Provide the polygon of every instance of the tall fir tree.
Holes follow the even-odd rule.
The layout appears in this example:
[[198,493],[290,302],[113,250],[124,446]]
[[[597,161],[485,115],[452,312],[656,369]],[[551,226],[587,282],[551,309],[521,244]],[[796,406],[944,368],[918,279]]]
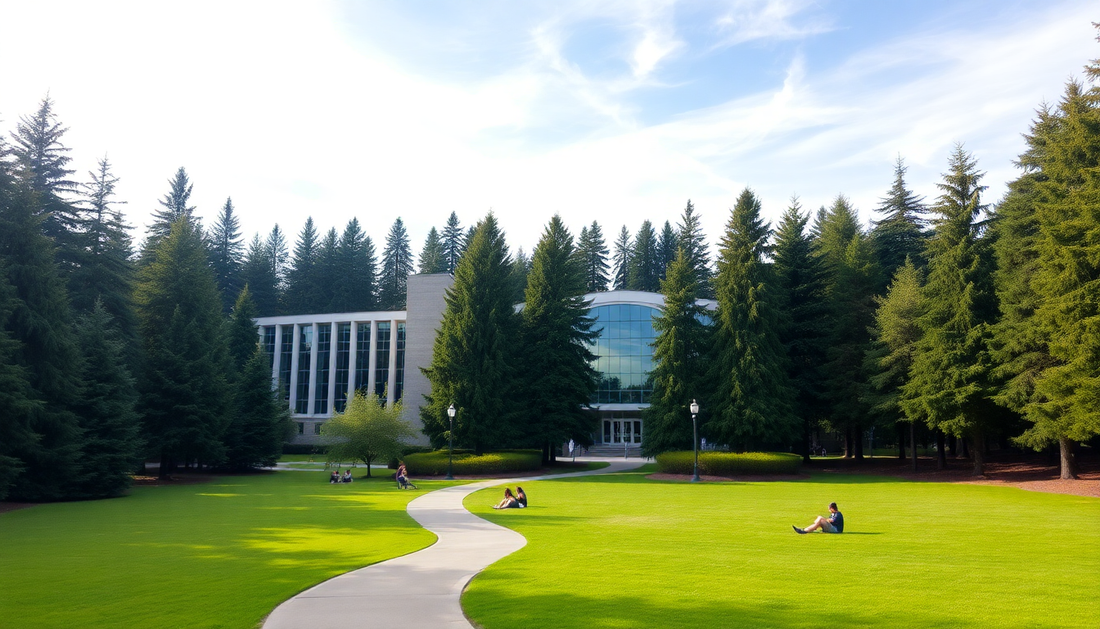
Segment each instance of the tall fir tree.
[[465,247],[465,234],[461,226],[456,213],[452,211],[448,218],[441,235],[444,259],[447,272],[454,274],[460,257]]
[[386,243],[383,249],[378,291],[380,308],[384,310],[401,310],[405,308],[407,289],[407,277],[415,271],[409,237],[402,220],[399,216],[394,222],[387,236]]
[[627,289],[651,292],[658,292],[661,273],[657,237],[650,220],[644,220],[633,242],[633,246],[629,260],[627,278]]
[[271,268],[271,272],[275,279],[275,285],[280,297],[281,302],[285,293],[289,258],[289,250],[285,234],[276,222],[269,234],[266,243],[266,251],[269,257],[268,262]]
[[586,292],[599,292],[607,290],[609,278],[608,249],[598,222],[593,221],[591,226],[582,228],[578,241],[576,254],[582,262],[584,274]]
[[524,295],[527,287],[529,275],[532,269],[533,262],[532,257],[527,255],[521,246],[517,251],[511,265],[511,271],[512,297],[513,303],[522,303],[524,300]]
[[249,287],[258,312],[259,316],[272,316],[280,314],[280,295],[275,276],[270,263],[271,257],[267,248],[267,244],[260,238],[259,234],[255,234],[250,244],[243,263],[241,273],[241,281],[243,285]]
[[924,266],[924,252],[927,236],[924,231],[924,204],[923,197],[918,196],[907,188],[905,180],[907,169],[902,158],[898,155],[894,171],[894,182],[886,196],[882,198],[876,211],[883,217],[874,222],[870,237],[878,263],[882,270],[883,290],[885,285],[908,258],[919,268]]
[[375,310],[377,302],[377,264],[373,242],[363,231],[357,219],[353,217],[343,231],[338,247],[339,275],[337,279],[337,290],[329,310],[335,312],[351,312]]
[[319,245],[317,260],[317,277],[321,279],[318,288],[318,304],[331,312],[330,306],[333,305],[340,287],[338,281],[341,263],[338,232],[335,228],[331,228],[325,234]]
[[632,247],[632,243],[630,235],[625,225],[622,228],[618,237],[614,244],[614,248],[612,274],[612,290],[626,290],[628,287],[629,272],[631,261]]
[[526,421],[524,439],[530,445],[542,448],[545,460],[552,460],[555,448],[570,439],[587,444],[596,427],[594,415],[585,409],[595,391],[597,374],[591,364],[594,356],[588,347],[598,334],[592,331],[593,320],[588,317],[589,304],[584,300],[585,282],[583,265],[574,254],[573,237],[556,214],[550,221],[534,250],[524,298],[521,331],[522,346],[521,383]]
[[746,188],[738,198],[720,245],[715,289],[717,294],[717,315],[708,376],[712,386],[704,432],[711,441],[744,451],[785,444],[797,433],[798,423],[789,406],[793,395],[787,376],[784,351],[780,341],[774,277],[768,264],[770,228],[761,217],[760,201]]
[[704,364],[709,344],[709,331],[701,319],[708,313],[698,303],[698,288],[695,274],[682,246],[667,271],[661,286],[664,302],[660,316],[653,319],[653,326],[657,334],[654,344],[652,380],[653,390],[651,406],[644,411],[645,428],[641,449],[644,456],[651,457],[666,451],[692,449],[693,429],[687,417],[691,400],[704,397]]
[[700,218],[696,212],[693,204],[689,198],[678,225],[677,240],[678,246],[685,250],[685,256],[693,272],[702,297],[713,297],[714,293],[712,285],[713,274],[708,250],[702,229]]
[[288,270],[284,303],[286,312],[290,314],[303,314],[320,312],[325,304],[320,301],[320,292],[324,283],[333,278],[322,278],[318,271],[320,248],[317,232],[312,217],[307,217],[305,224],[300,232],[292,254]]
[[670,223],[666,220],[658,237],[657,244],[657,250],[658,266],[660,270],[660,279],[664,281],[668,266],[672,263],[676,256],[679,247],[676,233],[673,229]]
[[419,257],[419,262],[417,272],[421,274],[430,274],[447,272],[446,261],[445,261],[442,241],[436,228],[432,227],[429,231]]
[[241,233],[239,220],[235,213],[231,198],[228,197],[207,237],[210,244],[210,260],[223,305],[223,312],[228,313],[243,285],[241,281],[241,269],[245,252],[243,237]]
[[196,207],[189,205],[193,186],[185,169],[181,165],[169,182],[169,191],[160,201],[161,209],[153,211],[153,221],[148,230],[147,240],[144,249],[154,249],[159,241],[168,235],[173,224],[185,216],[191,218]]
[[505,240],[494,215],[490,214],[478,224],[469,247],[459,261],[453,286],[447,291],[444,315],[434,343],[432,362],[424,371],[431,384],[431,392],[420,409],[424,432],[436,447],[445,443],[449,422],[446,410],[453,403],[457,412],[454,422],[454,438],[456,446],[470,448],[480,455],[484,450],[514,442],[517,436],[515,427],[509,420],[514,415],[506,400],[514,388],[513,371],[515,361],[512,352],[518,330],[519,317],[515,312],[512,300],[511,260]]
[[[24,456],[38,448],[36,435],[32,427],[35,417],[44,411],[44,404],[30,385],[28,369],[16,361],[21,351],[20,343],[13,339],[9,330],[10,318],[17,305],[14,288],[9,284],[5,262],[0,258],[0,500],[5,500],[16,480],[25,470]],[[0,181],[0,199],[7,195]],[[1,208],[5,201],[0,201]]]

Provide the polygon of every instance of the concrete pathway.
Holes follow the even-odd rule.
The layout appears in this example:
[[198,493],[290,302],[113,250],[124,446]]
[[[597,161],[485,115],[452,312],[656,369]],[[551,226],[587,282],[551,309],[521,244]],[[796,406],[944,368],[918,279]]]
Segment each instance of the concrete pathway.
[[468,512],[461,503],[465,497],[483,488],[542,480],[623,471],[643,465],[643,459],[619,459],[584,459],[609,461],[609,467],[594,471],[512,479],[496,479],[442,489],[422,495],[409,503],[407,510],[422,526],[438,536],[437,543],[419,551],[338,576],[301,593],[278,606],[266,619],[262,629],[312,629],[397,628],[402,629],[473,628],[460,608],[460,595],[469,581],[484,568],[523,547],[527,542],[520,534],[489,522]]

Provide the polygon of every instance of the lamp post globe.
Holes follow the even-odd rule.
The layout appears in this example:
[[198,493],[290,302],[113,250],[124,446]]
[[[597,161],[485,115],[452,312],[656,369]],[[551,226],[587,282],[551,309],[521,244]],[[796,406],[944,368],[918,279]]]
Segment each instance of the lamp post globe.
[[447,414],[449,418],[449,444],[448,471],[445,480],[454,480],[452,472],[453,470],[453,435],[454,419],[456,414],[456,410],[453,403],[447,408]]
[[700,408],[699,405],[694,398],[689,408],[691,413],[693,425],[693,437],[694,459],[694,472],[692,482],[701,482],[698,471],[698,445],[699,443],[696,419]]

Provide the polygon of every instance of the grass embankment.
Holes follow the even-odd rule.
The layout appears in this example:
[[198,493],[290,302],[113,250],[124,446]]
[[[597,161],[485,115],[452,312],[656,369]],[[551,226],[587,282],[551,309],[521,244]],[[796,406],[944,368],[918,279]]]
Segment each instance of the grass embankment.
[[129,497],[111,500],[40,505],[0,515],[0,626],[13,629],[100,628],[208,628],[251,629],[278,604],[302,590],[338,574],[429,546],[436,537],[418,526],[405,511],[407,503],[420,494],[450,483],[424,482],[418,491],[398,491],[391,479],[358,480],[351,484],[329,485],[326,472],[284,472],[264,475],[224,477],[207,484],[135,488]]
[[[1095,629],[1100,613],[1100,590],[1094,586],[1100,571],[1100,549],[1094,528],[1100,520],[1100,500],[985,486],[913,482],[881,477],[816,475],[809,481],[693,484],[647,481],[641,473],[524,483],[532,506],[523,510],[492,511],[500,488],[474,493],[465,505],[479,515],[521,532],[529,541],[525,548],[493,565],[474,579],[462,598],[468,617],[487,629],[641,627],[716,628],[734,627],[813,628],[821,626],[987,628],[1051,627]],[[846,534],[796,535],[790,525],[806,526],[835,499],[846,518]]]

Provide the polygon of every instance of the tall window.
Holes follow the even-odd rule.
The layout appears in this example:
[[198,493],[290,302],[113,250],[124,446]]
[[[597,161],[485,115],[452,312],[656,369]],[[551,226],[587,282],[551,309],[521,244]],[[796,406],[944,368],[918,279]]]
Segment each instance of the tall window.
[[357,343],[355,385],[356,390],[366,389],[369,381],[369,366],[371,327],[370,323],[359,323],[357,333]]
[[397,337],[395,379],[395,390],[394,401],[402,399],[405,370],[405,360],[406,326],[404,321],[397,324]]
[[288,401],[290,396],[291,371],[292,367],[294,332],[294,325],[287,325],[282,327],[281,334],[281,343],[279,377],[280,385],[282,391],[284,402]]
[[379,322],[377,325],[377,332],[378,336],[376,348],[375,393],[380,399],[384,397],[388,379],[389,367],[390,341],[390,336],[391,322]]
[[328,412],[328,398],[331,340],[331,324],[325,323],[318,326],[317,343],[317,356],[314,413],[320,415]]
[[276,326],[264,326],[263,331],[263,348],[268,360],[268,368],[271,369],[273,365],[276,340]]
[[334,412],[344,412],[346,405],[348,384],[349,379],[350,345],[351,323],[340,323],[337,327],[335,384],[334,407]]
[[637,305],[609,305],[592,308],[588,314],[596,320],[593,329],[599,331],[599,337],[589,348],[596,357],[592,364],[600,378],[597,392],[592,402],[598,404],[638,404],[649,403],[653,388],[650,372],[652,368],[653,343],[656,337],[652,324],[652,319],[660,314],[656,308]]
[[312,325],[307,324],[300,326],[299,352],[298,361],[297,386],[295,412],[301,414],[309,413],[310,358],[313,336],[313,329]]

